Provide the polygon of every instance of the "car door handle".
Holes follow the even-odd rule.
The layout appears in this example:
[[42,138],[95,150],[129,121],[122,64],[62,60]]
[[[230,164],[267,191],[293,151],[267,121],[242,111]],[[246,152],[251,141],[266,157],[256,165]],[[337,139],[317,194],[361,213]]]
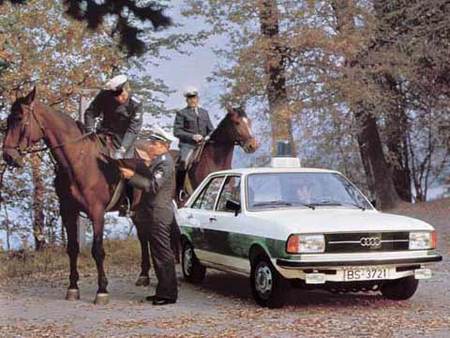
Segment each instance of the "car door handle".
[[210,222],[214,222],[218,220],[214,217],[210,217],[209,220]]
[[187,216],[188,219],[192,219],[195,217],[191,214],[190,214],[188,215]]

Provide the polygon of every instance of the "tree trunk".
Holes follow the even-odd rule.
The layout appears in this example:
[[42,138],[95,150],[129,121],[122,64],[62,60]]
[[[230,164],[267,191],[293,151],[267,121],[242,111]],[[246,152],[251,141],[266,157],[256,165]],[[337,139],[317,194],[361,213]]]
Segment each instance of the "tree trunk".
[[44,224],[45,220],[44,207],[44,201],[45,189],[42,175],[41,170],[41,158],[36,154],[31,155],[32,172],[33,184],[34,185],[33,202],[32,209],[33,207],[33,233],[35,241],[35,250],[39,251],[43,249],[45,245]]
[[407,118],[404,110],[397,106],[387,110],[386,117],[386,144],[389,152],[390,164],[392,171],[394,185],[399,196],[403,201],[410,202],[412,201],[411,181],[411,173],[409,163],[407,136],[408,129],[407,124]]
[[[399,88],[397,79],[390,72],[382,72],[379,83],[386,99],[386,106],[384,110],[386,117],[386,121],[384,133],[386,138],[386,145],[389,151],[388,162],[392,170],[393,180],[395,188],[399,196],[403,201],[412,202],[411,172],[409,163],[407,135],[408,131],[408,122],[406,113],[405,100],[404,95]],[[390,44],[389,39],[386,39],[386,30],[392,28],[394,31],[395,27],[391,27],[385,23],[383,19],[389,16],[393,6],[400,6],[387,0],[374,0],[374,8],[379,21],[379,29],[376,33],[377,46],[385,46]]]
[[358,125],[358,141],[360,148],[361,156],[367,160],[370,174],[369,182],[373,179],[373,187],[377,202],[377,206],[382,209],[390,209],[395,207],[399,200],[392,177],[392,174],[386,162],[378,129],[375,117],[370,113],[363,110],[355,111],[355,119]]
[[[383,209],[389,209],[395,207],[399,200],[399,198],[395,189],[391,171],[386,161],[379,133],[376,119],[371,110],[371,105],[367,104],[363,101],[359,101],[351,106],[357,125],[357,135],[362,161],[368,178],[369,188],[371,185],[377,201],[377,206]],[[354,17],[353,11],[354,5],[354,0],[334,0],[332,3],[336,18],[338,32],[345,35],[350,34],[355,30]],[[346,60],[347,67],[361,67],[357,60]]]
[[265,54],[265,71],[267,75],[268,81],[266,90],[268,99],[271,116],[272,138],[272,153],[276,156],[277,144],[280,141],[287,141],[290,146],[291,155],[296,157],[296,153],[292,130],[292,113],[290,110],[286,86],[286,55],[283,51],[283,46],[280,41],[279,30],[279,14],[278,5],[276,0],[259,0],[258,5],[261,35],[263,36],[266,44],[264,52]]

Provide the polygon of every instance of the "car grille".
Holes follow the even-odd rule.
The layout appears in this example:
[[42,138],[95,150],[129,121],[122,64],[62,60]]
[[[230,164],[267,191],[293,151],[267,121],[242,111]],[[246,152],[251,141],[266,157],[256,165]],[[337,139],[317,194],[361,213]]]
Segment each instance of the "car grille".
[[385,251],[392,251],[409,250],[409,232],[383,232],[381,233],[349,233],[329,234],[325,234],[326,246],[326,253],[368,252]]

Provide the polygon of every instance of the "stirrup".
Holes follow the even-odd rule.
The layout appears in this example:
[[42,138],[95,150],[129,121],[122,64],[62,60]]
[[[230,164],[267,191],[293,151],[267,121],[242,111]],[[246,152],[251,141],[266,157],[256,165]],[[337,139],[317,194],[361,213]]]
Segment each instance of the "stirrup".
[[183,189],[179,191],[178,198],[179,201],[183,202],[185,201],[185,197],[188,197],[187,193],[183,190],[185,189]]

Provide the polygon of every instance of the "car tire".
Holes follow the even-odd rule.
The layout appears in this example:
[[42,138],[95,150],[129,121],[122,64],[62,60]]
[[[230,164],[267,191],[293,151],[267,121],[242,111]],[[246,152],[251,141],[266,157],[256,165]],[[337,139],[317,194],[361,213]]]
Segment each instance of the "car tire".
[[257,256],[253,261],[251,265],[251,273],[250,280],[252,293],[255,300],[261,307],[280,308],[285,304],[285,295],[288,290],[289,286],[287,282],[278,272],[273,266],[270,260],[264,256]]
[[182,256],[182,272],[185,279],[186,280],[191,283],[201,283],[204,278],[206,273],[206,269],[199,261],[194,252],[193,247],[190,243],[186,241],[183,245]]
[[381,286],[381,292],[384,297],[388,299],[395,300],[406,300],[412,297],[416,291],[419,283],[419,281],[412,276],[407,277],[403,278],[386,282]]

